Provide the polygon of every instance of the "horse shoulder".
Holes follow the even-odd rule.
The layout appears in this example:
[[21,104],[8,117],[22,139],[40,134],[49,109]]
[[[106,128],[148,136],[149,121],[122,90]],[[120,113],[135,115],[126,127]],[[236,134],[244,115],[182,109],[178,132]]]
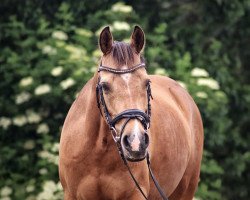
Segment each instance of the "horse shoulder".
[[202,123],[200,114],[196,104],[195,103],[193,99],[187,91],[187,90],[182,87],[179,83],[172,79],[168,77],[154,75],[150,77],[152,81],[156,86],[157,84],[157,89],[156,89],[161,96],[164,96],[165,100],[168,100],[172,102],[178,107],[178,109],[183,115],[188,122],[188,123],[193,129],[193,125],[197,125],[202,131]]
[[[156,109],[155,115],[159,115],[156,120],[157,126],[165,126],[160,130],[167,130],[162,134],[165,136],[156,136],[161,137],[166,149],[168,143],[171,148],[166,151],[170,152],[171,150],[178,149],[172,152],[172,158],[170,154],[168,158],[174,162],[175,169],[172,173],[176,175],[176,169],[179,169],[179,175],[181,174],[182,179],[177,180],[178,186],[174,186],[173,188],[177,187],[177,190],[187,191],[191,184],[196,187],[198,182],[200,165],[202,156],[203,140],[203,129],[201,117],[198,109],[194,101],[187,91],[175,81],[167,77],[153,75],[150,79],[152,83],[152,93],[156,106],[152,107],[152,111]],[[172,168],[170,167],[167,172],[171,173]],[[184,192],[176,192],[174,192],[180,194]]]
[[[70,160],[74,160],[78,161],[79,157],[83,157],[82,153],[83,147],[86,142],[86,137],[84,137],[86,130],[89,129],[89,123],[85,123],[87,119],[87,114],[93,105],[93,95],[95,95],[92,87],[93,83],[93,78],[87,82],[87,83],[82,89],[79,94],[77,98],[73,103],[65,119],[61,134],[60,143],[60,159]],[[90,118],[94,117],[91,114]]]

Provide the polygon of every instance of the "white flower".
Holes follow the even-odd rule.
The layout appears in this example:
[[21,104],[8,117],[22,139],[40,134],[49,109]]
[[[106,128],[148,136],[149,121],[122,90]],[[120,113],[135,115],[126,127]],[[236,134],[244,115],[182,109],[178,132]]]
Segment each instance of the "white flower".
[[50,180],[48,181],[46,181],[43,188],[47,191],[53,191],[53,192],[57,190],[57,186],[55,182]]
[[87,37],[91,37],[93,34],[91,31],[84,29],[79,28],[74,31],[79,35]]
[[100,58],[102,54],[101,50],[97,49],[92,53],[93,57],[100,59],[98,58]]
[[46,191],[42,191],[42,192],[38,194],[37,199],[38,200],[54,200],[54,197],[53,199],[54,195],[53,193],[49,193]]
[[41,168],[39,171],[40,174],[43,175],[47,174],[48,172],[49,171],[45,168]]
[[44,150],[42,151],[41,151],[38,153],[39,157],[43,158],[47,158],[51,155],[50,154],[48,151]]
[[61,75],[61,74],[63,70],[64,69],[60,66],[59,66],[55,68],[51,71],[51,74],[56,77],[57,76]]
[[210,88],[215,90],[219,89],[219,85],[217,81],[211,78],[200,78],[197,80],[197,84],[202,86],[206,86]]
[[116,30],[120,31],[123,30],[127,31],[131,29],[130,28],[129,24],[125,22],[115,21],[113,24],[113,29]]
[[45,134],[49,132],[49,128],[47,124],[46,123],[42,123],[41,125],[40,123],[36,131],[38,134],[46,133]]
[[5,186],[1,189],[1,193],[0,193],[2,197],[4,197],[9,196],[12,192],[12,188],[8,187],[9,186]]
[[27,122],[27,118],[25,116],[21,115],[19,116],[17,116],[13,118],[13,124],[20,127],[26,124]]
[[4,196],[6,197],[1,197],[1,200],[10,200],[12,199],[8,196]]
[[203,92],[199,91],[201,92],[197,92],[196,95],[197,97],[205,99],[208,97],[207,93]]
[[227,99],[226,94],[224,92],[220,91],[216,91],[215,94],[219,99]]
[[58,165],[59,158],[58,155],[55,155],[45,150],[42,151],[38,153],[39,157],[46,159],[48,162],[53,163],[56,165]]
[[52,37],[59,40],[67,40],[68,38],[68,36],[65,32],[61,31],[55,31],[52,33]]
[[34,185],[29,185],[26,187],[26,191],[29,192],[33,192],[35,189]]
[[53,200],[62,199],[61,194],[58,194],[59,190],[60,191],[58,187],[58,184],[57,184],[51,180],[46,181],[43,185],[43,191],[38,195],[37,200]]
[[56,155],[53,160],[52,162],[56,165],[58,166],[59,162],[59,157],[60,156]]
[[22,79],[21,78],[19,85],[23,87],[25,87],[33,83],[33,78],[31,77],[26,77]]
[[6,117],[1,117],[0,120],[0,127],[2,127],[5,131],[11,124],[11,119]]
[[69,78],[65,80],[60,83],[60,85],[64,90],[67,89],[75,84],[75,81],[71,78]]
[[167,69],[161,68],[157,68],[154,73],[154,74],[161,75],[168,75],[167,71],[165,70]]
[[41,121],[41,117],[37,112],[36,114],[33,110],[29,110],[25,113],[27,113],[27,118],[29,123],[37,123]]
[[57,50],[51,46],[50,45],[46,45],[42,48],[42,52],[43,54],[54,55],[57,53]]
[[24,149],[29,150],[34,149],[35,145],[35,144],[34,140],[28,140],[24,143],[24,147],[23,145]]
[[31,97],[30,93],[26,92],[21,92],[23,93],[18,94],[16,97],[15,101],[17,105],[21,104],[28,101]]
[[132,7],[130,6],[124,5],[124,3],[119,2],[113,5],[111,10],[115,12],[119,12],[128,13],[132,12]]
[[54,181],[50,180],[46,181],[43,185],[43,191],[40,193],[38,195],[36,199],[37,200],[52,200],[63,199],[62,187],[59,187],[59,184],[61,183],[55,183]]
[[41,84],[43,85],[39,85],[35,90],[35,95],[42,95],[50,92],[51,90],[51,89],[50,85],[46,84]]
[[78,91],[75,95],[75,99],[77,99],[79,95],[79,93]]
[[97,66],[94,66],[90,68],[90,72],[93,73],[95,73],[97,69]]
[[185,89],[187,89],[187,87],[185,83],[181,81],[177,81],[180,85],[182,87]]
[[196,77],[208,77],[209,75],[207,71],[203,69],[199,68],[194,68],[193,70],[192,68],[191,75],[191,76]]
[[57,184],[57,190],[62,191],[63,190],[62,185],[59,181]]
[[71,60],[82,59],[87,56],[85,56],[86,54],[86,49],[77,47],[72,45],[66,45],[65,47],[65,51],[66,50],[70,53],[70,57],[69,57]]
[[59,143],[54,143],[51,149],[51,151],[57,153],[59,150]]

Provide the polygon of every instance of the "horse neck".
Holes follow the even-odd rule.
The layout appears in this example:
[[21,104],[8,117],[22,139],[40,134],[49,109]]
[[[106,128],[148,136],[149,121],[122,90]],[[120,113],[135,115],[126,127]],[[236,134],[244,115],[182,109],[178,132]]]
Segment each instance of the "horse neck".
[[108,141],[110,140],[109,136],[112,138],[110,134],[110,131],[106,121],[104,119],[101,114],[97,104],[96,91],[96,86],[98,82],[98,73],[97,71],[94,75],[92,82],[90,87],[91,87],[90,99],[88,103],[86,112],[86,120],[89,121],[89,130],[87,130],[88,135],[89,133],[89,138],[95,143],[96,147],[101,147],[103,142],[104,141]]

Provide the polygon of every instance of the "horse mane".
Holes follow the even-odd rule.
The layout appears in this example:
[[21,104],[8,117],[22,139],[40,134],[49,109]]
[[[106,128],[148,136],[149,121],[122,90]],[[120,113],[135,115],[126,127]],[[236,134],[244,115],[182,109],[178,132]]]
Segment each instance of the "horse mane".
[[[129,68],[134,67],[130,64],[134,62],[134,52],[130,45],[130,44],[120,41],[114,41],[113,46],[111,53],[111,54],[113,58],[117,64],[118,66],[116,67],[120,68],[125,65]],[[141,61],[145,61],[144,60],[141,55]]]

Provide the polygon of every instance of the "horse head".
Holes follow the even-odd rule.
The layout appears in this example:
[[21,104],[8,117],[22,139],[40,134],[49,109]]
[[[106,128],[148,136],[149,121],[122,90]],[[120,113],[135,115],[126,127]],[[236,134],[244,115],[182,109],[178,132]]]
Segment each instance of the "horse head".
[[149,144],[149,134],[148,130],[150,121],[150,99],[151,95],[150,88],[150,81],[145,68],[144,60],[140,54],[145,44],[145,38],[143,30],[139,26],[135,26],[129,43],[114,41],[111,33],[109,27],[105,27],[100,34],[99,42],[99,46],[103,54],[99,68],[99,77],[97,91],[98,104],[102,113],[111,129],[114,131],[114,140],[119,143],[122,153],[127,160],[132,161],[138,161],[145,158]]

